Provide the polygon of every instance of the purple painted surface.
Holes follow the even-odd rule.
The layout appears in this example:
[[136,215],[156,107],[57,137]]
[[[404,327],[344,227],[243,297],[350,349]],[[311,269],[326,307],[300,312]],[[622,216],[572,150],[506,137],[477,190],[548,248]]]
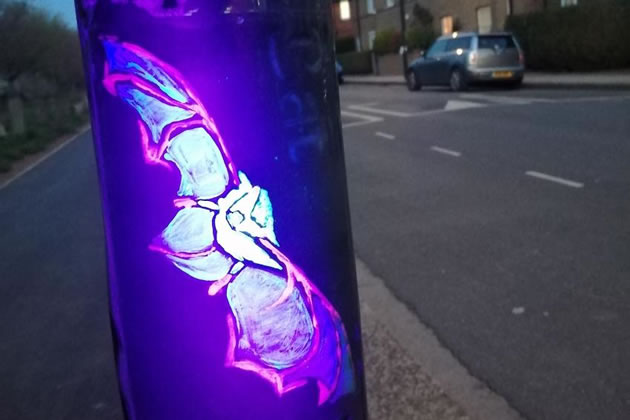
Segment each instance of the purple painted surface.
[[302,20],[294,20],[292,0],[271,0],[252,9],[247,2],[192,0],[164,9],[164,2],[103,0],[78,5],[79,27],[86,61],[95,145],[99,166],[107,237],[112,317],[121,391],[129,419],[224,419],[364,419],[365,411],[359,322],[338,116],[338,102],[328,32],[327,10],[320,2],[298,3]]
[[[318,404],[323,404],[333,397],[354,390],[354,374],[341,371],[353,367],[343,363],[349,350],[345,331],[335,309],[300,270],[269,240],[276,237],[264,228],[273,221],[269,200],[260,205],[261,188],[252,186],[243,175],[233,180],[232,189],[227,188],[227,167],[234,168],[215,125],[190,89],[166,64],[139,47],[106,38],[107,63],[103,83],[136,111],[152,135],[152,141],[143,143],[146,156],[153,154],[151,159],[173,161],[180,172],[182,186],[178,195],[191,198],[191,206],[180,210],[161,236],[161,250],[177,257],[176,265],[182,268],[188,258],[209,257],[216,252],[235,261],[225,276],[216,280],[228,289],[228,298],[235,320],[227,319],[231,336],[225,365],[256,373],[269,382],[279,395],[304,385],[311,379],[317,381],[319,392]],[[172,82],[170,87],[190,98],[189,103],[170,104],[172,97],[166,97],[158,79],[165,76]],[[198,265],[196,277],[212,278],[213,265],[207,273]],[[119,56],[124,56],[133,66],[118,64]],[[260,221],[253,217],[255,210],[260,210]],[[181,127],[179,131],[166,129],[174,125]],[[157,143],[157,152],[149,152],[153,145]],[[246,184],[246,191],[241,192],[241,184]],[[219,197],[216,201],[198,200]],[[215,142],[224,150],[222,156]]]

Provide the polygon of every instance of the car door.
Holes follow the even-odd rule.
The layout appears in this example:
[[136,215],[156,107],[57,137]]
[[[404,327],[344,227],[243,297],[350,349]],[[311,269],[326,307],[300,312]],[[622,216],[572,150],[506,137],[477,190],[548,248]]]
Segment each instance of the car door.
[[424,59],[418,64],[418,75],[422,84],[427,85],[439,83],[439,69],[446,45],[447,41],[446,39],[438,39],[429,49],[425,54]]
[[464,36],[462,37],[455,37],[447,41],[446,46],[438,67],[437,83],[442,84],[448,84],[450,79],[452,69],[458,67],[463,70],[466,68],[466,61],[471,45],[472,38],[468,36]]

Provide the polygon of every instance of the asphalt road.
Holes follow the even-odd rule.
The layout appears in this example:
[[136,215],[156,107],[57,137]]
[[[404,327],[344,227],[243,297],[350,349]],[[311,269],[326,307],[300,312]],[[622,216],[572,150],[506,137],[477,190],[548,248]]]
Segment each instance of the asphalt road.
[[[383,278],[397,297],[407,303],[471,372],[509,400],[517,410],[531,419],[622,419],[630,417],[630,284],[630,164],[630,100],[612,92],[478,91],[460,95],[438,90],[410,94],[400,87],[342,87],[342,103],[346,152],[356,250],[371,270]],[[89,135],[84,135],[0,191],[0,417],[4,419],[121,419],[108,321],[103,238],[95,167]]]
[[104,244],[97,177],[90,136],[85,134],[0,191],[0,354],[0,419],[10,420],[69,419],[118,420],[122,418],[116,381],[109,321]]
[[475,375],[504,397],[525,417],[533,419],[630,419],[630,166],[630,93],[536,90],[508,91],[503,90],[475,91],[460,95],[438,89],[411,94],[402,87],[345,86],[342,90],[342,110],[355,244],[359,257],[384,280],[397,297],[409,305],[456,356]]

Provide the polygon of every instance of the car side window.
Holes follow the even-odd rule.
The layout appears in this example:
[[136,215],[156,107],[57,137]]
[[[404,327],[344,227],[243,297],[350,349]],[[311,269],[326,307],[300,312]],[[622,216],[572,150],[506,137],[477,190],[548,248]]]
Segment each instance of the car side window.
[[471,46],[471,42],[472,38],[470,37],[463,37],[459,38],[449,39],[446,46],[446,52],[453,52],[458,50],[462,50],[464,51],[469,50]]
[[447,41],[445,40],[437,40],[429,49],[426,54],[426,58],[431,58],[436,56],[444,52],[445,50]]

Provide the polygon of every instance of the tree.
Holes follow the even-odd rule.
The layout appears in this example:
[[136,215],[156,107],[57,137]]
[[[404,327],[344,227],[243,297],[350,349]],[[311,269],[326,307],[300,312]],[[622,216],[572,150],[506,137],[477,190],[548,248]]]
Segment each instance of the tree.
[[421,26],[427,28],[431,27],[434,19],[430,11],[426,8],[417,3],[413,5],[412,13],[414,18],[413,23]]
[[411,49],[422,50],[428,49],[435,39],[436,35],[433,26],[434,17],[429,10],[416,3],[413,8],[412,12],[413,18],[407,33],[408,44]]
[[0,70],[0,78],[5,79],[8,85],[7,92],[9,113],[11,118],[11,129],[14,134],[22,134],[25,130],[23,102],[19,84],[20,77],[29,74],[44,77],[61,86],[76,85],[81,83],[81,67],[80,52],[76,33],[68,28],[59,18],[53,17],[41,10],[33,7],[23,1],[0,0]]

